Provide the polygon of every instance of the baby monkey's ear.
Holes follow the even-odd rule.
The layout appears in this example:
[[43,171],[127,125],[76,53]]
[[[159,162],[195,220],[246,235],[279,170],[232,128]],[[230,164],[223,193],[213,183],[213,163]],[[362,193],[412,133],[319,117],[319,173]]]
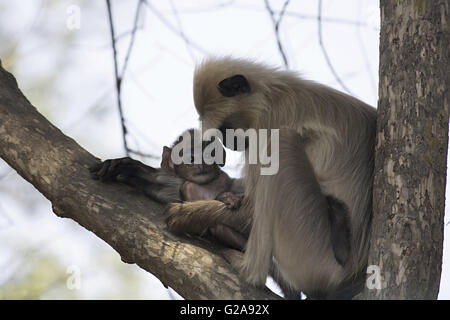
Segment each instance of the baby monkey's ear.
[[164,146],[163,149],[161,165],[161,168],[163,168],[173,172],[175,171],[174,166],[174,164],[171,158],[171,155],[172,149],[166,146]]
[[243,75],[238,74],[230,77],[223,80],[218,83],[218,89],[223,96],[227,97],[231,97],[236,96],[241,94],[250,93],[251,89],[250,85],[247,80]]

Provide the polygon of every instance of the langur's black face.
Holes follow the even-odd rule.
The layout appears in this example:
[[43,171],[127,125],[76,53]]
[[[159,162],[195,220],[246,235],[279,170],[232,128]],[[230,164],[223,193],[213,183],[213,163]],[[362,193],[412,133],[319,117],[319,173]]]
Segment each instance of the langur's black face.
[[[227,78],[223,80],[218,83],[217,88],[222,96],[226,98],[232,99],[238,96],[251,94],[251,87],[248,81],[243,75],[238,74]],[[245,131],[248,129],[248,125],[245,123],[245,119],[242,112],[237,111],[236,113],[232,114],[224,119],[221,126],[218,128],[221,132],[223,137],[222,141],[225,146],[233,150],[243,151],[238,146],[238,140],[237,136],[234,136],[234,141],[227,141],[226,134],[226,129],[233,129],[231,130],[241,129]],[[244,150],[248,148],[248,139],[246,136]]]

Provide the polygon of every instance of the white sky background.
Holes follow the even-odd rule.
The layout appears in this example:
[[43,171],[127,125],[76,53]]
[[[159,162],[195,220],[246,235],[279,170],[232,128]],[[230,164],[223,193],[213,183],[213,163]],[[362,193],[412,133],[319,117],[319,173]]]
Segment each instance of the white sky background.
[[[159,156],[163,145],[169,145],[184,129],[199,126],[192,99],[192,80],[195,64],[208,55],[228,55],[251,58],[271,65],[283,67],[282,60],[276,44],[272,23],[262,0],[220,1],[154,1],[148,1],[159,15],[144,5],[141,11],[140,29],[137,33],[134,46],[122,87],[122,101],[129,134],[128,140],[132,148]],[[60,92],[50,97],[56,108],[50,109],[30,101],[57,126],[92,153],[104,159],[124,156],[114,85],[114,73],[106,6],[104,1],[58,1],[57,8],[50,16],[39,0],[14,1],[0,0],[11,12],[8,19],[1,22],[3,28],[17,36],[20,55],[15,64],[15,75],[21,88],[25,88],[32,77],[58,72],[59,68],[55,61],[63,60],[65,70],[58,84]],[[57,218],[51,211],[51,204],[12,171],[6,178],[0,179],[0,269],[12,260],[16,265],[23,263],[15,260],[14,249],[18,242],[25,248],[39,248],[39,252],[55,253],[66,265],[80,265],[84,279],[80,295],[85,298],[103,298],[106,291],[114,290],[111,271],[90,262],[98,249],[108,247],[105,243],[70,220]],[[323,42],[334,68],[346,86],[354,95],[372,106],[376,106],[378,79],[378,55],[379,17],[378,0],[323,0],[323,19],[322,28]],[[290,69],[299,71],[304,78],[315,80],[342,90],[328,67],[319,43],[317,18],[318,0],[305,1],[291,0],[280,28],[280,36],[288,58]],[[116,36],[132,29],[137,1],[112,0],[116,31]],[[78,36],[64,57],[57,56],[59,44],[55,39],[35,36],[34,30],[38,26],[47,29],[61,28],[61,32]],[[130,266],[143,275],[143,297],[166,299],[170,297],[159,281],[138,268]],[[81,8],[81,29],[69,30],[66,26],[68,7],[74,4]],[[445,262],[442,275],[440,299],[450,299],[450,264]],[[119,62],[123,61],[128,45],[129,37],[124,37],[118,42]],[[230,157],[227,150],[227,169],[235,176],[238,156]],[[14,267],[6,267],[0,271],[0,287],[6,278],[14,277]],[[271,0],[273,10],[280,10],[284,2]],[[25,201],[31,202],[36,211],[30,216]],[[446,236],[444,259],[448,254],[449,240]],[[8,170],[3,161],[0,165],[0,175]],[[183,33],[190,41],[190,46],[179,34],[180,26]],[[159,166],[159,161],[146,161],[149,165]],[[345,21],[362,23],[358,27]],[[6,188],[14,188],[7,193],[1,192]]]

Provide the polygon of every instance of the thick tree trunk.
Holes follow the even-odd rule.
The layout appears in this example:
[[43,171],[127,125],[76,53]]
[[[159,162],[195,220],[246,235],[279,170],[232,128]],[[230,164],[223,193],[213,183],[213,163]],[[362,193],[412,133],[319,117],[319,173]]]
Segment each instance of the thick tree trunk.
[[[380,75],[374,191],[374,211],[369,262],[369,273],[374,272],[367,283],[366,297],[373,299],[436,299],[438,295],[442,260],[447,150],[448,144],[450,43],[449,39],[450,21],[448,0],[381,0]],[[377,287],[374,280],[379,269],[382,277],[381,286]]]
[[247,285],[222,257],[218,248],[204,242],[194,245],[193,241],[182,240],[167,232],[162,217],[163,207],[143,196],[133,194],[130,188],[123,185],[101,183],[90,178],[88,168],[98,160],[65,135],[40,115],[21,93],[13,76],[5,71],[0,64],[0,156],[24,178],[32,184],[47,198],[52,202],[54,212],[59,216],[71,218],[87,229],[93,232],[113,247],[121,256],[125,262],[137,264],[157,277],[166,285],[170,286],[186,299],[269,299],[280,298],[267,289],[261,290]]

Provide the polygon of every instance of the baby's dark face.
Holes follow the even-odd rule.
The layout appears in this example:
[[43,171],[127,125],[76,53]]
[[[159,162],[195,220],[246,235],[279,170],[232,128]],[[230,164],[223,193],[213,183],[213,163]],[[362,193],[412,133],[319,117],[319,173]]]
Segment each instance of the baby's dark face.
[[176,174],[186,180],[199,184],[206,184],[210,182],[216,178],[220,173],[220,167],[216,164],[212,164],[210,165],[202,163],[203,164],[185,164],[175,165],[175,170]]
[[[175,171],[177,175],[189,181],[199,184],[205,184],[210,182],[216,178],[220,173],[221,171],[218,164],[215,163],[211,164],[206,164],[204,158],[202,157],[204,149],[208,144],[204,144],[200,154],[193,154],[191,157],[191,164],[183,164],[175,165]],[[194,161],[196,157],[202,160],[202,162],[198,164],[195,164]],[[214,156],[214,154],[211,155]]]

